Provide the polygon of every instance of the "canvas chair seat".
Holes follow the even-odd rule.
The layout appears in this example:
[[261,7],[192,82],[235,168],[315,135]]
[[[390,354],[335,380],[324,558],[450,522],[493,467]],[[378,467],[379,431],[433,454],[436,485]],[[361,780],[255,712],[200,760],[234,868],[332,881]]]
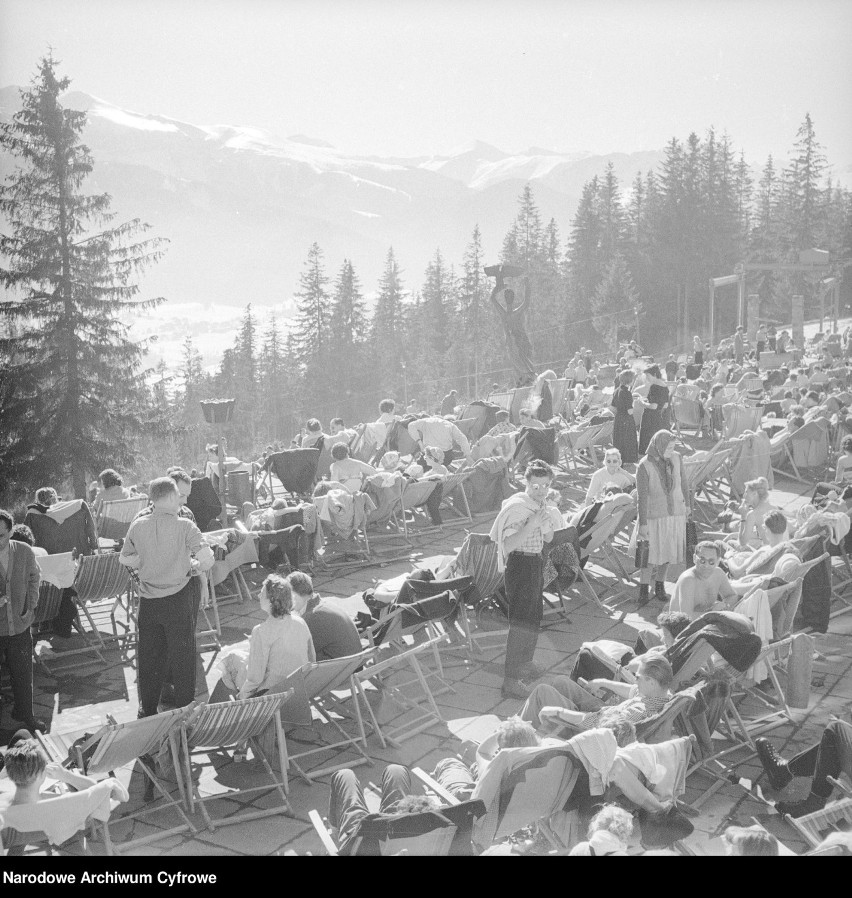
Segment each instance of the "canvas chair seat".
[[125,538],[132,522],[138,513],[148,506],[148,498],[146,494],[118,500],[106,501],[100,507],[96,523],[99,539],[117,541]]
[[[316,480],[321,450],[316,448],[286,450],[268,455],[262,470],[268,475],[273,474],[281,483],[286,493],[294,497],[310,497]],[[270,477],[270,491],[274,497],[274,491]]]

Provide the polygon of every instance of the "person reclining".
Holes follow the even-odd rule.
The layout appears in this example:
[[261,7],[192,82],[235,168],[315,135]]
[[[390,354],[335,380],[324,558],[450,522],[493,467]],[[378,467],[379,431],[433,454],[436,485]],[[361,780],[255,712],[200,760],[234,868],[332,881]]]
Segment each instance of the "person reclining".
[[348,446],[344,443],[336,443],[331,450],[333,461],[330,467],[330,479],[340,483],[350,492],[354,494],[361,489],[364,479],[377,473],[376,468],[365,462],[350,457]]
[[796,817],[822,810],[832,794],[834,786],[828,778],[838,779],[843,773],[852,778],[852,724],[839,720],[833,720],[824,730],[819,741],[788,760],[781,757],[766,738],[756,738],[755,744],[760,761],[773,789],[779,791],[787,786],[794,777],[812,777],[810,793],[804,800],[796,802],[778,801],[775,808],[781,813]]
[[[553,684],[540,684],[535,687],[519,713],[520,718],[532,722],[537,729],[545,727],[561,731],[566,727],[575,732],[592,729],[600,725],[602,710],[615,707],[628,721],[636,724],[659,713],[672,698],[669,688],[673,680],[672,665],[663,657],[656,656],[640,662],[635,685],[601,678],[589,682],[585,687],[567,677],[558,677]],[[595,692],[606,689],[621,701],[608,703]]]

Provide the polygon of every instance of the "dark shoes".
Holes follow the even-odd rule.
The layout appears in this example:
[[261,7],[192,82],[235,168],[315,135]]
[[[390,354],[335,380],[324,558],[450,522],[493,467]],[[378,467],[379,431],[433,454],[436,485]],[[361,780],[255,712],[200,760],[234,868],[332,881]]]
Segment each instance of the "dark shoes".
[[522,680],[518,679],[504,679],[501,691],[502,698],[506,699],[511,698],[525,701],[529,696],[532,688]]
[[47,732],[47,724],[42,720],[33,716],[20,715],[17,709],[12,708],[11,717],[16,721],[23,723],[23,727],[31,733],[35,734],[36,730],[43,732]]
[[777,802],[775,807],[778,812],[796,818],[798,818],[824,809],[827,799],[812,792],[808,796],[805,800],[796,802]]
[[793,777],[788,768],[787,762],[781,758],[767,739],[763,738],[756,738],[755,745],[758,757],[768,777],[770,784],[775,791],[780,791],[792,781]]
[[648,604],[649,600],[649,584],[644,584],[640,584],[638,603],[638,607],[642,607]]
[[660,601],[665,602],[669,602],[669,597],[665,590],[665,586],[664,582],[660,581],[655,581],[655,598]]

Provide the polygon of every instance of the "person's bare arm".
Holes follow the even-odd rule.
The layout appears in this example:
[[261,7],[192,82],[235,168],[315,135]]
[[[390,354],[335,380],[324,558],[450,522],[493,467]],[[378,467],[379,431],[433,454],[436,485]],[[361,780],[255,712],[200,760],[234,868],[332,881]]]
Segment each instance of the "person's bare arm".
[[632,689],[632,684],[601,678],[588,681],[588,685],[593,692],[599,688],[608,690],[625,699],[629,697]]
[[657,814],[662,813],[668,810],[668,806],[662,803],[642,784],[631,765],[623,759],[617,757],[614,762],[610,771],[610,782],[618,787],[629,800],[652,813]]

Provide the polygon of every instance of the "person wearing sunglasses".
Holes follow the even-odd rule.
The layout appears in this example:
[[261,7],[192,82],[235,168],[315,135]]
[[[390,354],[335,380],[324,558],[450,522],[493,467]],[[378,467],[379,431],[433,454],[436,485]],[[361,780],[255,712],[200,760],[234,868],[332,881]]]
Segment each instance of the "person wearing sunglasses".
[[694,566],[684,571],[677,580],[669,607],[669,613],[679,612],[687,615],[693,620],[709,610],[731,610],[739,599],[726,575],[718,566],[721,557],[718,545],[710,540],[697,543],[693,556]]

